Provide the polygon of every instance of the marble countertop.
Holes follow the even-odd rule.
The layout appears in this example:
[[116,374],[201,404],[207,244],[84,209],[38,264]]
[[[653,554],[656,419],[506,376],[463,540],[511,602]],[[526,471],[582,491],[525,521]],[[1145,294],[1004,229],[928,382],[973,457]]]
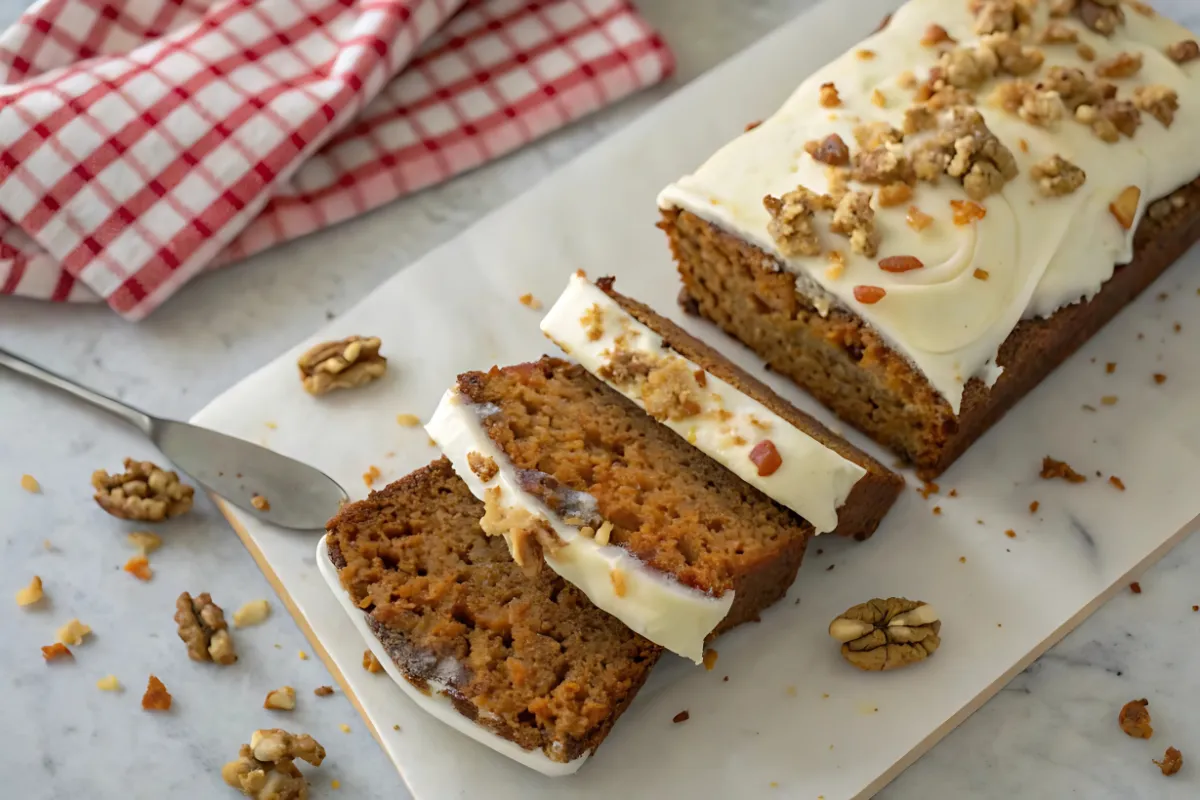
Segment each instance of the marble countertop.
[[[11,797],[232,797],[218,773],[253,729],[278,725],[312,733],[330,752],[326,766],[310,771],[314,797],[405,798],[404,786],[343,695],[315,698],[311,689],[334,682],[318,659],[301,657],[309,647],[238,540],[208,500],[200,499],[195,512],[161,527],[166,544],[153,558],[154,580],[142,584],[119,568],[132,553],[124,534],[137,528],[97,512],[87,486],[93,469],[118,467],[124,456],[154,457],[153,450],[122,424],[0,373],[0,507],[7,517],[0,543],[0,592],[9,598],[35,574],[42,576],[50,601],[32,612],[1,601],[5,637],[0,652],[0,705],[7,723],[0,732],[0,769]],[[652,106],[656,101],[797,13],[812,1],[639,0],[638,5],[674,46],[680,66],[673,80],[488,167],[357,220],[198,280],[137,327],[122,321],[104,307],[67,307],[0,298],[0,343],[107,393],[163,415],[186,419],[215,396],[358,299],[385,278]],[[878,796],[890,800],[936,797],[1158,798],[1200,796],[1200,770],[1185,763],[1200,748],[1200,717],[1184,712],[1200,703],[1200,614],[1192,611],[1200,596],[1192,571],[1200,562],[1200,538],[1192,537],[1141,578],[1141,594],[1125,593],[1107,604]],[[172,621],[174,598],[182,590],[210,592],[229,612],[250,599],[272,598],[273,614],[265,624],[236,636],[242,661],[229,671],[186,661]],[[72,616],[94,628],[74,663],[43,664],[38,649]],[[1127,699],[1148,697],[1157,729],[1152,743],[1129,740],[1116,727],[1116,712]],[[160,676],[176,699],[170,715],[144,714],[138,702],[150,672]],[[266,692],[284,684],[297,687],[298,708],[284,719],[260,708]],[[1184,772],[1165,780],[1150,762],[1172,743],[1185,755]],[[1157,7],[1200,30],[1200,5],[1192,0],[1158,0]],[[8,25],[27,0],[0,0],[0,25]],[[120,695],[97,691],[95,681],[111,673],[127,688]],[[28,495],[18,484],[25,472],[41,481],[42,494]],[[344,795],[331,794],[334,778]]]

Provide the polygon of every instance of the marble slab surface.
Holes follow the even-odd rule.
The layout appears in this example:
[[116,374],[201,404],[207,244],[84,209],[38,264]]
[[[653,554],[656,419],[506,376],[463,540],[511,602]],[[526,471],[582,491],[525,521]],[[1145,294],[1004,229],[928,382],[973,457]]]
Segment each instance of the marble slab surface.
[[[0,375],[0,507],[9,513],[0,546],[0,591],[15,592],[35,571],[45,579],[52,603],[31,614],[7,605],[0,656],[0,705],[9,723],[0,734],[0,769],[14,798],[226,796],[215,772],[252,730],[279,721],[259,708],[265,691],[285,683],[297,686],[302,702],[286,726],[311,731],[331,750],[330,763],[314,775],[314,796],[330,796],[328,780],[337,778],[349,798],[404,797],[394,771],[343,697],[313,698],[311,687],[332,682],[320,664],[297,655],[308,646],[284,613],[239,639],[243,660],[232,670],[205,669],[184,660],[171,620],[173,598],[180,590],[211,591],[228,609],[271,592],[248,556],[206,500],[194,515],[167,527],[168,545],[155,556],[156,580],[141,585],[118,569],[128,556],[122,525],[95,510],[86,487],[92,469],[116,466],[124,455],[152,455],[129,432],[91,412]],[[724,3],[714,0],[647,2],[640,3],[680,53],[681,72],[676,82],[598,116],[510,159],[367,217],[197,282],[140,327],[121,322],[104,309],[64,309],[17,301],[0,302],[0,341],[113,394],[165,414],[187,417],[224,389],[312,331],[400,268],[648,108],[686,80],[769,31],[807,5],[803,2]],[[1147,761],[1168,743],[1200,753],[1196,670],[1200,593],[1192,576],[1200,557],[1200,542],[1187,541],[1141,580],[1142,594],[1120,594],[880,795],[884,797],[1195,797],[1200,791],[1190,768],[1166,784]],[[97,630],[74,664],[44,666],[36,649],[73,615]],[[1154,745],[1132,742],[1115,730],[1115,710],[1127,699],[1145,696],[1160,713]],[[145,715],[136,704],[149,672],[161,676],[177,697],[176,711],[161,717]],[[1158,322],[1182,315],[1200,277],[1180,274]],[[1200,8],[1185,0],[1158,6],[1200,29]],[[129,687],[120,696],[99,693],[93,681],[111,672]],[[45,488],[41,496],[25,495],[16,484],[22,472],[37,475]],[[22,4],[0,0],[0,23],[12,18]],[[1156,337],[1147,344],[1145,370],[1154,359]]]

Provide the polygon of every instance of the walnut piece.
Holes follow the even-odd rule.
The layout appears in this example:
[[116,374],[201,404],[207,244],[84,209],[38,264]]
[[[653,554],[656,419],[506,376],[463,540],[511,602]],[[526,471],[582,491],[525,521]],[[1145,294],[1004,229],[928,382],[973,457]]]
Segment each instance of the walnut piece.
[[935,182],[942,173],[960,180],[970,199],[979,201],[1001,190],[1006,182],[1016,177],[1019,171],[1013,154],[988,128],[981,114],[976,109],[956,107],[934,137],[922,144],[913,154],[913,165],[918,179]]
[[1066,107],[1057,92],[1041,89],[1036,85],[1024,80],[1006,81],[997,86],[992,95],[992,100],[1010,113],[1018,115],[1027,122],[1038,127],[1053,128],[1066,114]]
[[826,83],[821,85],[819,92],[819,103],[822,107],[829,108],[840,107],[841,101],[836,85],[832,83]]
[[915,105],[905,110],[903,128],[904,134],[913,134],[924,131],[937,129],[937,117],[934,111],[925,105]]
[[307,734],[293,735],[279,729],[254,731],[250,744],[241,745],[238,759],[224,765],[221,772],[223,780],[230,786],[241,791],[243,795],[260,800],[307,800],[309,794],[307,782],[293,761],[300,759],[318,767],[325,758],[324,748]]
[[296,696],[294,688],[290,686],[283,686],[268,693],[263,704],[263,709],[274,710],[283,710],[290,711],[295,709],[296,701]]
[[898,206],[906,203],[913,197],[913,189],[909,184],[901,182],[896,182],[881,187],[878,194],[880,207],[887,208]]
[[849,163],[849,148],[841,137],[836,133],[830,135],[819,141],[813,140],[806,143],[805,149],[813,159],[826,164],[836,166],[843,166]]
[[996,75],[1000,67],[998,56],[991,48],[967,46],[955,48],[942,54],[938,64],[941,71],[940,75],[950,86],[968,89],[978,88]]
[[802,185],[793,190],[778,198],[768,195],[763,198],[763,203],[771,217],[768,227],[768,231],[785,257],[818,255],[823,251],[814,218],[817,210],[829,210],[832,206],[832,198],[814,193]]
[[1049,456],[1045,456],[1042,463],[1042,468],[1039,474],[1041,478],[1046,479],[1062,478],[1070,483],[1081,483],[1086,481],[1086,476],[1079,473],[1074,470],[1065,462],[1054,459]]
[[246,602],[232,614],[235,627],[241,628],[259,624],[266,620],[270,613],[270,603],[263,598]]
[[880,240],[880,234],[875,225],[875,211],[870,207],[871,196],[869,192],[851,191],[846,194],[838,204],[830,226],[831,231],[849,238],[851,250],[871,258],[877,254]]
[[381,340],[377,337],[352,336],[345,339],[319,344],[305,352],[297,362],[303,387],[309,394],[320,395],[338,389],[348,389],[360,387],[384,375],[386,371],[387,359],[379,354]]
[[651,356],[642,351],[630,351],[619,348],[612,356],[607,363],[602,365],[598,371],[601,378],[612,382],[620,386],[625,386],[647,376],[654,367],[655,363]]
[[151,532],[145,531],[135,531],[128,534],[126,538],[128,543],[139,550],[142,555],[146,556],[160,548],[162,544],[162,540],[160,536]]
[[202,593],[194,598],[186,591],[177,598],[175,620],[178,626],[178,636],[187,644],[189,657],[195,661],[211,661],[221,665],[231,665],[238,660],[222,609],[213,603],[208,593]]
[[871,150],[904,142],[904,133],[886,122],[876,121],[856,125],[853,132],[857,145],[866,150]]
[[57,642],[66,645],[77,646],[82,644],[84,637],[90,634],[92,630],[89,626],[81,622],[77,619],[72,619],[56,631],[56,638]]
[[1141,53],[1132,53],[1125,50],[1110,58],[1102,60],[1094,67],[1097,77],[1106,78],[1128,78],[1137,74],[1143,66],[1143,57]]
[[1181,64],[1187,63],[1194,60],[1200,59],[1200,43],[1193,39],[1191,40],[1182,40],[1171,45],[1167,48],[1166,53],[1169,58],[1176,63]]
[[373,674],[383,672],[384,670],[383,666],[370,650],[364,650],[362,658],[362,663],[363,669]]
[[1037,182],[1040,195],[1048,197],[1063,196],[1071,194],[1084,184],[1086,180],[1086,175],[1085,171],[1059,155],[1055,154],[1033,166],[1030,172],[1031,178]]
[[844,658],[858,668],[867,671],[880,671],[901,668],[926,659],[936,651],[940,644],[939,634],[941,625],[935,610],[927,603],[894,597],[885,599],[874,599],[850,608],[831,623],[829,629],[830,636],[842,643],[841,652]]
[[974,29],[977,34],[982,35],[997,33],[1018,33],[1027,30],[1031,22],[1031,12],[1023,0],[973,0],[971,7],[976,16]]
[[149,461],[137,461],[127,457],[124,461],[125,472],[117,475],[110,475],[106,470],[98,470],[93,473],[91,482],[96,491],[94,498],[99,506],[111,515],[126,520],[157,522],[184,514],[192,508],[194,489],[180,482],[179,476],[173,471],[165,471]]
[[854,156],[851,177],[859,182],[877,184],[910,183],[915,182],[912,169],[901,145],[893,142],[870,149],[857,151]]
[[1151,738],[1153,731],[1150,714],[1147,709],[1149,703],[1145,698],[1138,700],[1133,700],[1125,704],[1120,710],[1118,720],[1121,730],[1131,737],[1147,739]]
[[170,710],[172,703],[172,697],[160,679],[151,674],[148,680],[148,685],[141,702],[143,710],[154,711],[165,711]]
[[1069,43],[1073,44],[1078,42],[1078,31],[1072,26],[1057,20],[1052,20],[1043,31],[1039,39],[1042,44],[1065,44]]
[[1169,87],[1157,84],[1136,87],[1133,94],[1133,103],[1141,111],[1148,113],[1160,122],[1163,126],[1168,128],[1172,125],[1179,103],[1177,92]]
[[1044,77],[1037,85],[1037,90],[1056,92],[1067,108],[1073,112],[1082,105],[1098,105],[1108,99],[1115,98],[1117,88],[1111,84],[1091,80],[1081,69],[1057,66],[1050,68]]
[[1027,75],[1040,69],[1045,59],[1044,53],[1037,47],[1026,45],[1010,34],[994,34],[983,38],[982,47],[989,50],[993,53],[998,64],[998,71],[1017,76]]
[[1168,776],[1176,774],[1181,769],[1183,762],[1182,755],[1180,751],[1174,747],[1168,747],[1166,750],[1162,760],[1152,760],[1152,762],[1158,766],[1164,776]]
[[1095,32],[1105,36],[1111,36],[1119,25],[1124,23],[1125,19],[1124,14],[1116,0],[1078,0],[1077,6],[1079,14],[1085,25]]
[[43,599],[44,595],[42,580],[39,576],[35,575],[31,580],[28,586],[21,589],[16,592],[16,601],[18,605],[23,607],[32,605],[37,603]]
[[1082,105],[1075,110],[1076,121],[1090,125],[1095,135],[1104,141],[1111,143],[1117,142],[1122,134],[1128,137],[1133,137],[1137,128],[1141,123],[1139,111],[1133,102],[1126,100],[1108,99],[1098,106]]

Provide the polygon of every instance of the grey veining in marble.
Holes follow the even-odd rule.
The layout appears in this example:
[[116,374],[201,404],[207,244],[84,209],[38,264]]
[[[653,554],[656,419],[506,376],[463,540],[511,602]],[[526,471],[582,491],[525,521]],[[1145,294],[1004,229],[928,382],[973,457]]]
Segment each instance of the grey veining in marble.
[[[313,733],[330,751],[327,766],[311,771],[315,797],[404,798],[402,783],[342,695],[317,699],[311,689],[334,682],[318,660],[298,657],[309,645],[279,603],[265,626],[235,633],[242,660],[230,669],[188,662],[173,629],[173,601],[180,590],[209,591],[230,612],[246,600],[274,596],[250,557],[207,500],[199,500],[196,513],[164,527],[165,546],[154,557],[155,580],[143,585],[119,568],[132,553],[123,536],[138,527],[102,515],[89,499],[88,476],[97,467],[114,468],[125,455],[153,456],[131,431],[76,404],[0,374],[0,504],[6,522],[0,540],[0,600],[4,636],[0,643],[0,774],[2,798],[230,797],[217,772],[255,728],[277,725]],[[647,109],[656,101],[809,5],[810,0],[641,0],[638,5],[676,48],[680,71],[672,81],[499,162],[355,221],[198,280],[144,323],[133,327],[102,307],[54,307],[26,301],[0,300],[0,341],[90,385],[158,413],[184,418],[411,261]],[[1126,593],[1107,604],[882,793],[882,798],[1200,798],[1200,612],[1194,569],[1200,564],[1200,540],[1193,537],[1141,578],[1142,594]],[[51,642],[57,626],[76,615],[96,630],[73,663],[43,664],[38,647]],[[1157,732],[1149,743],[1127,738],[1116,729],[1116,709],[1136,696],[1149,698]],[[145,714],[137,704],[149,673],[160,676],[175,696],[176,707],[166,715]],[[17,610],[10,597],[35,573],[43,576],[50,602],[34,611]],[[266,691],[286,683],[297,687],[298,711],[283,717],[260,709]],[[1151,763],[1169,743],[1196,757],[1175,778],[1163,779]],[[1200,30],[1200,4],[1194,0],[1159,0],[1158,7]],[[94,682],[112,672],[126,687],[121,694],[100,693]],[[27,4],[22,0],[0,0],[0,24],[7,24]],[[44,494],[31,496],[17,486],[23,472],[39,478]],[[342,795],[330,792],[330,780],[340,780]]]

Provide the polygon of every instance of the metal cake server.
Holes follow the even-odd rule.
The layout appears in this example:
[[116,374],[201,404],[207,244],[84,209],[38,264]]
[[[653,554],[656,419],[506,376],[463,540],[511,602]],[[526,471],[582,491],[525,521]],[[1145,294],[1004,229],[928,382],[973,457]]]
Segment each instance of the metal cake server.
[[[315,468],[246,441],[187,423],[157,418],[111,398],[88,389],[0,348],[0,365],[73,395],[122,419],[144,433],[172,464],[192,478],[205,489],[266,522],[289,529],[321,530],[349,496],[332,478]],[[270,511],[260,511],[251,503],[255,494],[267,498]]]

